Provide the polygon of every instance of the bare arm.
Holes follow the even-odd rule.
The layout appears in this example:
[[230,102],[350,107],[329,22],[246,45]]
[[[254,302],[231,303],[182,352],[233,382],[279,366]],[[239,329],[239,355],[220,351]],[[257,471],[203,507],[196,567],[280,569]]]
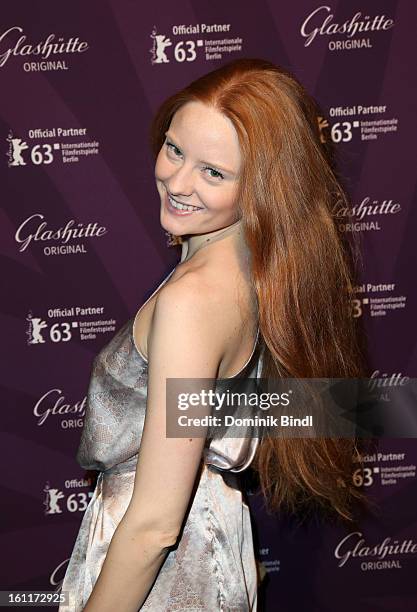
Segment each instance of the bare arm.
[[177,540],[191,496],[202,455],[205,438],[166,438],[166,378],[215,378],[224,348],[218,334],[214,333],[219,315],[219,306],[208,299],[193,276],[181,279],[181,286],[174,283],[161,291],[156,300],[148,346],[148,395],[146,415],[132,497],[126,512],[113,535],[101,572],[84,611],[89,612],[137,612],[145,600],[171,545]]

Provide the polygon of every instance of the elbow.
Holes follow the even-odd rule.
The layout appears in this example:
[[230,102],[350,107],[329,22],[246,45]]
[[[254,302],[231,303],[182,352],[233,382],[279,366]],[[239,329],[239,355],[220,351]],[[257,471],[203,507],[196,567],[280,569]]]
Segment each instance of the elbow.
[[162,528],[152,528],[152,530],[145,530],[138,527],[133,531],[139,540],[147,541],[152,549],[160,551],[164,551],[176,545],[178,538],[178,534],[173,534],[173,533]]
[[176,545],[179,537],[179,530],[173,530],[169,525],[165,524],[155,524],[150,528],[149,532],[154,540],[160,548],[166,549]]
[[178,541],[179,537],[179,533],[165,532],[160,531],[158,535],[160,544],[162,545],[164,549],[167,549],[172,547],[176,545]]
[[147,540],[152,547],[164,550],[176,545],[179,537],[179,530],[173,529],[168,525],[152,521],[140,521],[134,514],[127,511],[123,519],[123,521],[135,535],[141,539]]

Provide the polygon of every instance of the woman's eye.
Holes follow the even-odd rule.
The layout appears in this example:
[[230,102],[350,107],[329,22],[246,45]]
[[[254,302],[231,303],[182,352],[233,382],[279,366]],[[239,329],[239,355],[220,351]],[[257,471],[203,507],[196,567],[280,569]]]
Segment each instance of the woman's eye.
[[210,177],[213,178],[218,178],[222,179],[224,178],[223,174],[218,171],[214,169],[209,167],[205,167],[204,170],[208,170],[210,172],[215,174],[210,174]]
[[180,151],[174,144],[167,141],[166,144],[167,148],[172,150],[176,156],[180,155],[181,153]]
[[[204,167],[203,169],[204,171],[208,170],[207,171],[212,174],[209,174],[210,178],[219,179],[224,179],[224,175],[220,172],[210,167]],[[181,151],[172,143],[168,141],[165,142],[167,149],[172,151],[174,155],[174,156],[179,157],[181,156]]]

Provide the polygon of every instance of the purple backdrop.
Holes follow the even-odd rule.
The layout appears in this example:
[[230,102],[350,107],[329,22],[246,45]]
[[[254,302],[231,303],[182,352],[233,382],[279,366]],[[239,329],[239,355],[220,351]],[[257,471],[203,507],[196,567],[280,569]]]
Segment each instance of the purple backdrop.
[[[54,589],[60,586],[82,516],[94,487],[94,473],[85,474],[75,462],[91,365],[96,353],[138,308],[180,255],[176,249],[167,249],[159,220],[159,198],[154,184],[152,159],[148,145],[148,127],[155,109],[166,97],[191,80],[237,57],[263,57],[292,70],[320,103],[324,116],[320,119],[323,139],[336,143],[340,168],[352,200],[351,210],[334,209],[342,232],[359,232],[365,264],[355,302],[355,315],[363,318],[369,342],[373,376],[394,385],[415,375],[417,365],[415,311],[417,295],[415,279],[417,214],[415,158],[412,153],[416,137],[415,32],[417,5],[413,0],[382,0],[377,3],[329,0],[326,4],[306,0],[281,6],[272,0],[253,3],[237,1],[135,3],[124,0],[59,3],[45,1],[28,3],[19,1],[4,6],[0,35],[0,114],[3,154],[0,166],[2,202],[1,214],[3,298],[1,311],[4,354],[1,385],[4,398],[1,471],[3,559],[1,589]],[[317,611],[416,611],[416,481],[417,443],[414,439],[383,440],[355,478],[381,506],[378,515],[364,518],[359,529],[346,530],[309,521],[299,527],[286,515],[268,516],[256,491],[250,496],[259,556],[268,573],[262,591],[264,610],[286,612]]]

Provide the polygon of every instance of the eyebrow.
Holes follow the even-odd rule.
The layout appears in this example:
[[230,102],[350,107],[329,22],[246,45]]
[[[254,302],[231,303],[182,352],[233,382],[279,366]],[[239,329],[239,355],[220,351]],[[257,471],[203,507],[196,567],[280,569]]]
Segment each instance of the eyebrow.
[[[214,164],[210,162],[202,160],[198,160],[199,162],[200,163],[205,164],[213,168],[213,169],[217,169],[222,170],[228,174],[235,175],[236,173],[231,170],[224,167],[222,165]],[[165,136],[172,140],[176,147],[175,141],[176,139],[172,137],[168,130],[166,133],[165,131]],[[182,147],[177,147],[180,148]]]

